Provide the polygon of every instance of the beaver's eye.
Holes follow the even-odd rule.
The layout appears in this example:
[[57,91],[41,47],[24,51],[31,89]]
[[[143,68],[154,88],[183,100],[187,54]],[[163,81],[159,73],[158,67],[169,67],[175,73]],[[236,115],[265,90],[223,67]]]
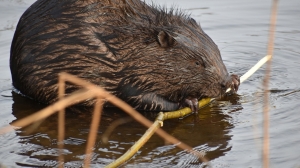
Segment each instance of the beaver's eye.
[[201,61],[195,61],[196,66],[202,68],[206,68],[206,65]]

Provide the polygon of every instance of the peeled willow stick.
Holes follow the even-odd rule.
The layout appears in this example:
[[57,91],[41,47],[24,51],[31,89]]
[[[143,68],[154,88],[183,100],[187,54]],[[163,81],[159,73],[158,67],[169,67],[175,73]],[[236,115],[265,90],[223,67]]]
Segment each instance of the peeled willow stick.
[[[188,115],[192,113],[192,111],[190,108],[186,107],[176,111],[168,112],[164,112],[166,113],[160,112],[158,116],[153,124],[145,133],[129,150],[116,160],[108,165],[107,164],[106,168],[110,168],[117,167],[123,164],[133,156],[150,138],[155,132],[158,128],[163,126],[163,121],[169,119],[180,118]],[[242,83],[247,79],[253,74],[262,66],[268,61],[270,60],[272,56],[271,55],[267,55],[264,57],[249,70],[242,76],[240,78],[240,83]],[[214,98],[204,98],[199,101],[199,109],[202,108],[210,103],[216,99]],[[232,89],[228,88],[225,92],[229,92]],[[206,162],[207,160],[203,155],[202,158],[202,160],[203,158]]]

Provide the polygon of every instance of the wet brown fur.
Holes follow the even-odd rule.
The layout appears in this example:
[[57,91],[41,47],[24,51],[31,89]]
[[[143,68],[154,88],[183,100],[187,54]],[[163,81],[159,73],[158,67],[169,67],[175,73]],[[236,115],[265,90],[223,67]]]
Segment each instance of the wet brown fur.
[[[12,42],[10,63],[13,85],[25,95],[43,103],[51,103],[57,100],[57,73],[62,72],[67,72],[85,79],[106,89],[138,109],[157,111],[161,110],[166,111],[178,109],[181,101],[188,97],[202,98],[207,97],[217,97],[225,93],[225,88],[230,87],[232,81],[222,61],[218,47],[193,19],[179,10],[173,9],[169,10],[153,5],[148,5],[138,0],[88,0],[84,1],[74,0],[38,0],[23,15],[19,22]],[[68,85],[67,94],[76,88]]]

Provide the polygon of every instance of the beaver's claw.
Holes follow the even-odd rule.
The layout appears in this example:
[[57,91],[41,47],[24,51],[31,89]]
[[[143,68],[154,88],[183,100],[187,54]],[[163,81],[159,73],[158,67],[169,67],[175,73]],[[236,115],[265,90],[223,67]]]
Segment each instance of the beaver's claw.
[[185,105],[190,108],[191,108],[192,112],[196,112],[196,114],[199,110],[198,99],[196,98],[191,98],[193,99],[186,98],[185,101]]
[[231,75],[232,81],[232,82],[230,86],[231,87],[231,91],[235,93],[237,92],[240,84],[240,79],[238,75],[233,74]]

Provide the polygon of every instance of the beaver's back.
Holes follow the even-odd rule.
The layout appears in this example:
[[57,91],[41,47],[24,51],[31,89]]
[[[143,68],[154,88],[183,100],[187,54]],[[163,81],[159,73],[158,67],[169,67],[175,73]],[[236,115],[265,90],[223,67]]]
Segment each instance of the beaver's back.
[[11,55],[10,64],[13,81],[13,85],[24,94],[37,100],[44,103],[49,103],[55,101],[57,96],[56,92],[53,91],[57,89],[56,85],[59,72],[68,72],[83,78],[88,78],[92,83],[101,84],[101,77],[96,75],[100,72],[111,72],[117,70],[120,65],[116,60],[115,56],[111,51],[112,49],[105,43],[109,37],[104,36],[111,34],[110,30],[106,30],[100,26],[102,22],[106,22],[111,16],[104,17],[106,9],[101,10],[102,7],[113,7],[102,2],[97,4],[84,4],[83,1],[76,1],[40,0],[35,3],[24,13],[19,22],[15,33],[11,48]]

